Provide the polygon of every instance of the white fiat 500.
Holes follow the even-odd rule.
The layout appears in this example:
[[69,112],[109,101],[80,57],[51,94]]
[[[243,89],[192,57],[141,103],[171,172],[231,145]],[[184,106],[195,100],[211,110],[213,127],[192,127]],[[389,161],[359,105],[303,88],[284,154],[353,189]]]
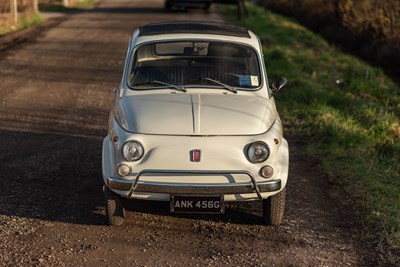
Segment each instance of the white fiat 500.
[[281,120],[276,109],[274,96],[288,81],[281,76],[268,84],[260,42],[255,34],[242,27],[218,23],[188,22],[170,22],[145,25],[134,32],[130,40],[122,79],[119,88],[115,89],[116,96],[115,103],[110,115],[108,135],[103,141],[102,162],[107,221],[111,225],[119,225],[123,223],[125,211],[123,205],[123,198],[148,200],[169,201],[171,213],[224,213],[226,202],[245,201],[263,201],[263,219],[266,224],[277,225],[281,223],[284,212],[289,159],[287,142],[283,137]]

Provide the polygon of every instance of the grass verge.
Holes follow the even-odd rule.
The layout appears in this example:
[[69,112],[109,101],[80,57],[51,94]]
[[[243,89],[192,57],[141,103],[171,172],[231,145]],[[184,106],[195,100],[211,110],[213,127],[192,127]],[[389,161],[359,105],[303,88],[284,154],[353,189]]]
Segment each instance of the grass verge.
[[64,12],[79,11],[79,10],[92,8],[93,6],[99,2],[99,0],[82,0],[67,7],[66,7],[61,4],[57,4],[47,3],[45,1],[40,4],[40,11],[45,12]]
[[[18,23],[14,24],[10,23],[0,27],[0,36],[4,35],[8,33],[21,30],[30,27],[37,25],[41,23],[45,20],[43,16],[39,13],[40,14],[30,13],[20,15]],[[68,7],[64,7],[61,3],[56,5],[52,4],[41,3],[39,6],[40,12],[65,12],[76,11],[84,9],[88,9],[94,6],[99,0],[82,0]]]
[[233,17],[236,12],[234,7],[220,7],[230,22],[247,27],[257,34],[262,41],[267,70],[270,79],[279,76],[286,76],[289,81],[288,87],[277,95],[278,108],[285,125],[285,134],[303,147],[307,156],[319,158],[323,169],[328,175],[329,181],[333,185],[332,196],[336,199],[351,205],[364,226],[362,236],[379,250],[383,264],[400,264],[400,92],[399,85],[386,76],[382,70],[369,65],[361,60],[330,45],[321,37],[308,30],[293,20],[253,6],[249,6],[250,17],[239,22]]
[[11,32],[20,30],[37,25],[43,22],[44,20],[43,16],[40,14],[23,14],[22,16],[21,14],[18,23],[14,24],[10,24],[3,26],[0,27],[0,36],[4,35]]

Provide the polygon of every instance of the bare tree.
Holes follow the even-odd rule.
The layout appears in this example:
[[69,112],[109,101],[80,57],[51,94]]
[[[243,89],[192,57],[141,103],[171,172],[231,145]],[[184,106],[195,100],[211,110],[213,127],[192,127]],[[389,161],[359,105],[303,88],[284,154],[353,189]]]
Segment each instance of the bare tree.
[[11,16],[13,23],[17,23],[18,21],[18,15],[17,0],[10,0],[10,10]]
[[33,8],[34,13],[38,13],[39,12],[38,1],[39,0],[32,0]]

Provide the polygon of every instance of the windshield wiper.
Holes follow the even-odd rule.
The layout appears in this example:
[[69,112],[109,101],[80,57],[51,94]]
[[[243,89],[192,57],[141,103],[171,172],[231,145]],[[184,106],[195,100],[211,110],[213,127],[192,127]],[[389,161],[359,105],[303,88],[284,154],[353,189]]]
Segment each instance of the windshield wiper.
[[232,86],[226,84],[216,80],[206,77],[206,78],[201,79],[204,80],[212,82],[224,87],[226,89],[236,94],[237,93],[237,89]]
[[183,86],[179,86],[172,84],[167,83],[160,81],[155,80],[151,82],[159,84],[174,88],[175,89],[180,91],[185,92],[187,91],[185,87]]
[[133,84],[133,86],[138,86],[150,84],[155,84],[167,86],[169,88],[173,88],[179,91],[185,92],[187,91],[185,87],[167,83],[161,81],[153,80],[148,82],[137,84]]

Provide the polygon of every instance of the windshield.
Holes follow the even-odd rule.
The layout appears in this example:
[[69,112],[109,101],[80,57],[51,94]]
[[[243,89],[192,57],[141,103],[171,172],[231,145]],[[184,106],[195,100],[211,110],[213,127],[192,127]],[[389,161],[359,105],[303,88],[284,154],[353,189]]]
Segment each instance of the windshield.
[[258,88],[261,82],[259,66],[256,52],[250,46],[235,43],[212,41],[179,41],[175,42],[150,43],[142,45],[137,49],[133,57],[129,80],[130,86],[134,89],[177,88],[195,86],[220,87],[228,88],[253,89]]

